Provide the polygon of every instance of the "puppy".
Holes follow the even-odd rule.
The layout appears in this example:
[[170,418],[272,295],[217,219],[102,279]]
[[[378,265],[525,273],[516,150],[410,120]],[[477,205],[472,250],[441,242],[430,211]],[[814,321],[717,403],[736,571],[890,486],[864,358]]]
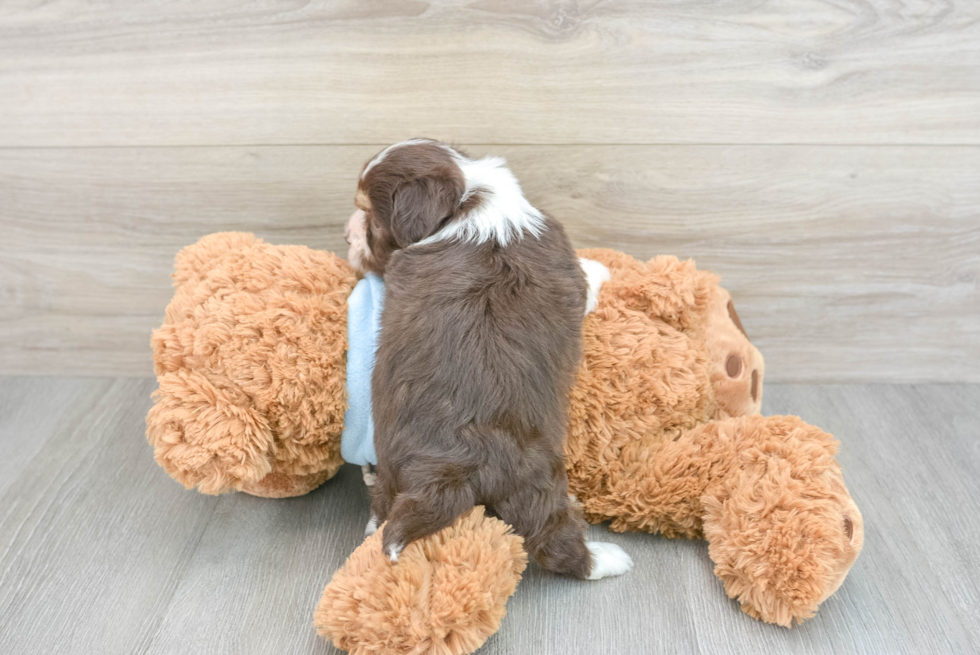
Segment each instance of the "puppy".
[[386,294],[372,384],[377,470],[369,532],[384,522],[383,549],[393,563],[407,544],[443,529],[476,504],[483,504],[524,538],[526,550],[546,569],[580,578],[595,579],[627,572],[633,561],[617,545],[584,541],[585,522],[568,497],[563,452],[568,396],[580,355],[581,324],[588,305],[594,306],[606,268],[595,262],[579,263],[561,224],[534,208],[524,197],[518,183],[501,158],[472,159],[447,144],[415,138],[386,148],[366,164],[359,180],[355,212],[348,225],[349,261],[359,269],[385,276]]

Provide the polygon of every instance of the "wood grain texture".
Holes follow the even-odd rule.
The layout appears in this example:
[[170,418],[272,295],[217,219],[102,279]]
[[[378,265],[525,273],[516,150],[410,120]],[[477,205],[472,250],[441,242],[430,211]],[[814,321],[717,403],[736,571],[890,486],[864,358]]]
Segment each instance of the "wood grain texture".
[[345,465],[337,476],[312,493],[296,499],[260,499],[241,494],[223,497],[174,595],[174,600],[146,654],[155,655],[186,653],[190,644],[196,652],[235,655],[245,653],[341,653],[316,634],[311,615],[331,575],[361,542],[371,503],[358,466]]
[[[345,465],[336,478],[304,498],[273,500],[234,495],[207,497],[183,490],[157,467],[141,433],[152,380],[0,378],[1,407],[21,410],[0,413],[0,451],[21,453],[16,467],[2,470],[14,480],[0,495],[0,653],[27,655],[67,652],[248,654],[253,653],[340,653],[314,634],[311,613],[326,581],[361,540],[369,502],[357,468]],[[591,655],[595,653],[756,653],[760,655],[880,653],[886,655],[978,652],[980,637],[973,626],[980,590],[980,385],[767,385],[764,404],[765,413],[793,413],[836,434],[842,443],[841,461],[849,487],[865,518],[866,547],[841,589],[806,624],[790,630],[757,622],[740,613],[714,576],[705,543],[634,534],[608,534],[602,526],[592,526],[590,537],[620,543],[637,563],[627,576],[591,583],[560,578],[531,565],[512,600],[500,631],[490,638],[479,654]]]
[[16,402],[20,411],[0,414],[0,450],[21,454],[0,492],[0,653],[133,653],[154,635],[218,498],[187,494],[156,466],[142,432],[153,380],[52,380],[5,378],[0,381],[0,397]]
[[256,3],[244,0],[204,0],[192,3],[13,2],[0,8],[0,146],[304,144],[388,143],[419,134],[467,142],[522,144],[607,143],[877,143],[980,144],[980,5],[972,1],[844,0],[624,2],[401,0],[376,4],[361,1]]
[[[505,154],[533,203],[561,219],[578,247],[612,247],[643,259],[664,253],[695,259],[701,267],[717,271],[733,294],[748,333],[766,356],[769,381],[980,381],[980,173],[980,148],[927,147],[707,146],[475,146],[473,154]],[[225,230],[252,231],[274,243],[295,243],[346,253],[342,233],[361,164],[378,149],[373,147],[271,147],[0,150],[0,371],[25,374],[150,375],[149,332],[158,325],[172,293],[169,277],[175,252],[208,233]]]
[[[52,435],[69,429],[89,412],[93,403],[105,392],[106,383],[93,383],[89,380],[70,380],[54,378],[21,378],[14,381],[3,378],[0,387],[0,447],[0,498],[12,486],[27,465],[43,448]],[[57,407],[57,411],[39,411],[50,407]]]

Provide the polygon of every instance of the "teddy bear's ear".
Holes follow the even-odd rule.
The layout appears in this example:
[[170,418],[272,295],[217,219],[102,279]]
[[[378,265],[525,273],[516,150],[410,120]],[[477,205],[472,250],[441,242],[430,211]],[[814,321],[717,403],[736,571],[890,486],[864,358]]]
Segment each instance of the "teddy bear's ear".
[[223,255],[235,251],[242,251],[257,243],[261,243],[262,239],[257,239],[254,234],[239,232],[222,232],[205,236],[195,243],[180,250],[176,256],[174,271],[172,275],[174,287],[178,287],[192,280],[201,279],[219,263]]

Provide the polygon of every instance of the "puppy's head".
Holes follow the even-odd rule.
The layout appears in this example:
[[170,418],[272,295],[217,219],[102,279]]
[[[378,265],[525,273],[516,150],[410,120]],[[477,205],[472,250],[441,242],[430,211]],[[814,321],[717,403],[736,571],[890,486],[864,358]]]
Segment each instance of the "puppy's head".
[[458,163],[463,156],[446,144],[426,139],[412,139],[386,148],[366,163],[359,179],[355,203],[358,208],[350,218],[345,235],[350,246],[348,260],[353,267],[363,273],[369,271],[383,275],[391,253],[428,238],[454,219],[466,190],[466,179]]

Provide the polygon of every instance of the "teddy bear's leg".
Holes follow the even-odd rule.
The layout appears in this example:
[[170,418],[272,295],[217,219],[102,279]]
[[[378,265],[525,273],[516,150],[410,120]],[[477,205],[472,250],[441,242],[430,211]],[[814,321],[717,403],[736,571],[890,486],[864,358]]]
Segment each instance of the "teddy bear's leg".
[[576,479],[575,491],[590,521],[611,521],[610,529],[660,532],[669,537],[707,538],[715,570],[730,597],[738,599],[747,614],[765,621],[788,626],[812,616],[818,606],[839,587],[863,546],[863,524],[860,512],[849,495],[835,457],[838,447],[832,436],[794,416],[746,416],[715,421],[682,433],[675,439],[641,439],[620,450],[619,458],[604,462],[603,477]]
[[709,554],[729,596],[740,601],[743,611],[756,618],[788,627],[813,616],[818,606],[838,589],[863,547],[863,519],[848,492],[836,460],[836,441],[829,435],[795,417],[750,417],[706,425],[720,439],[740,446],[729,472],[710,487],[702,499],[704,507],[704,534],[709,543]]
[[338,648],[357,653],[436,653],[458,655],[475,651],[498,629],[505,614],[507,600],[514,592],[528,561],[521,539],[501,520],[486,516],[482,507],[476,507],[439,532],[407,545],[395,565],[382,552],[381,532],[368,537],[352,554],[326,587],[314,615],[314,623],[320,635],[331,640]]

